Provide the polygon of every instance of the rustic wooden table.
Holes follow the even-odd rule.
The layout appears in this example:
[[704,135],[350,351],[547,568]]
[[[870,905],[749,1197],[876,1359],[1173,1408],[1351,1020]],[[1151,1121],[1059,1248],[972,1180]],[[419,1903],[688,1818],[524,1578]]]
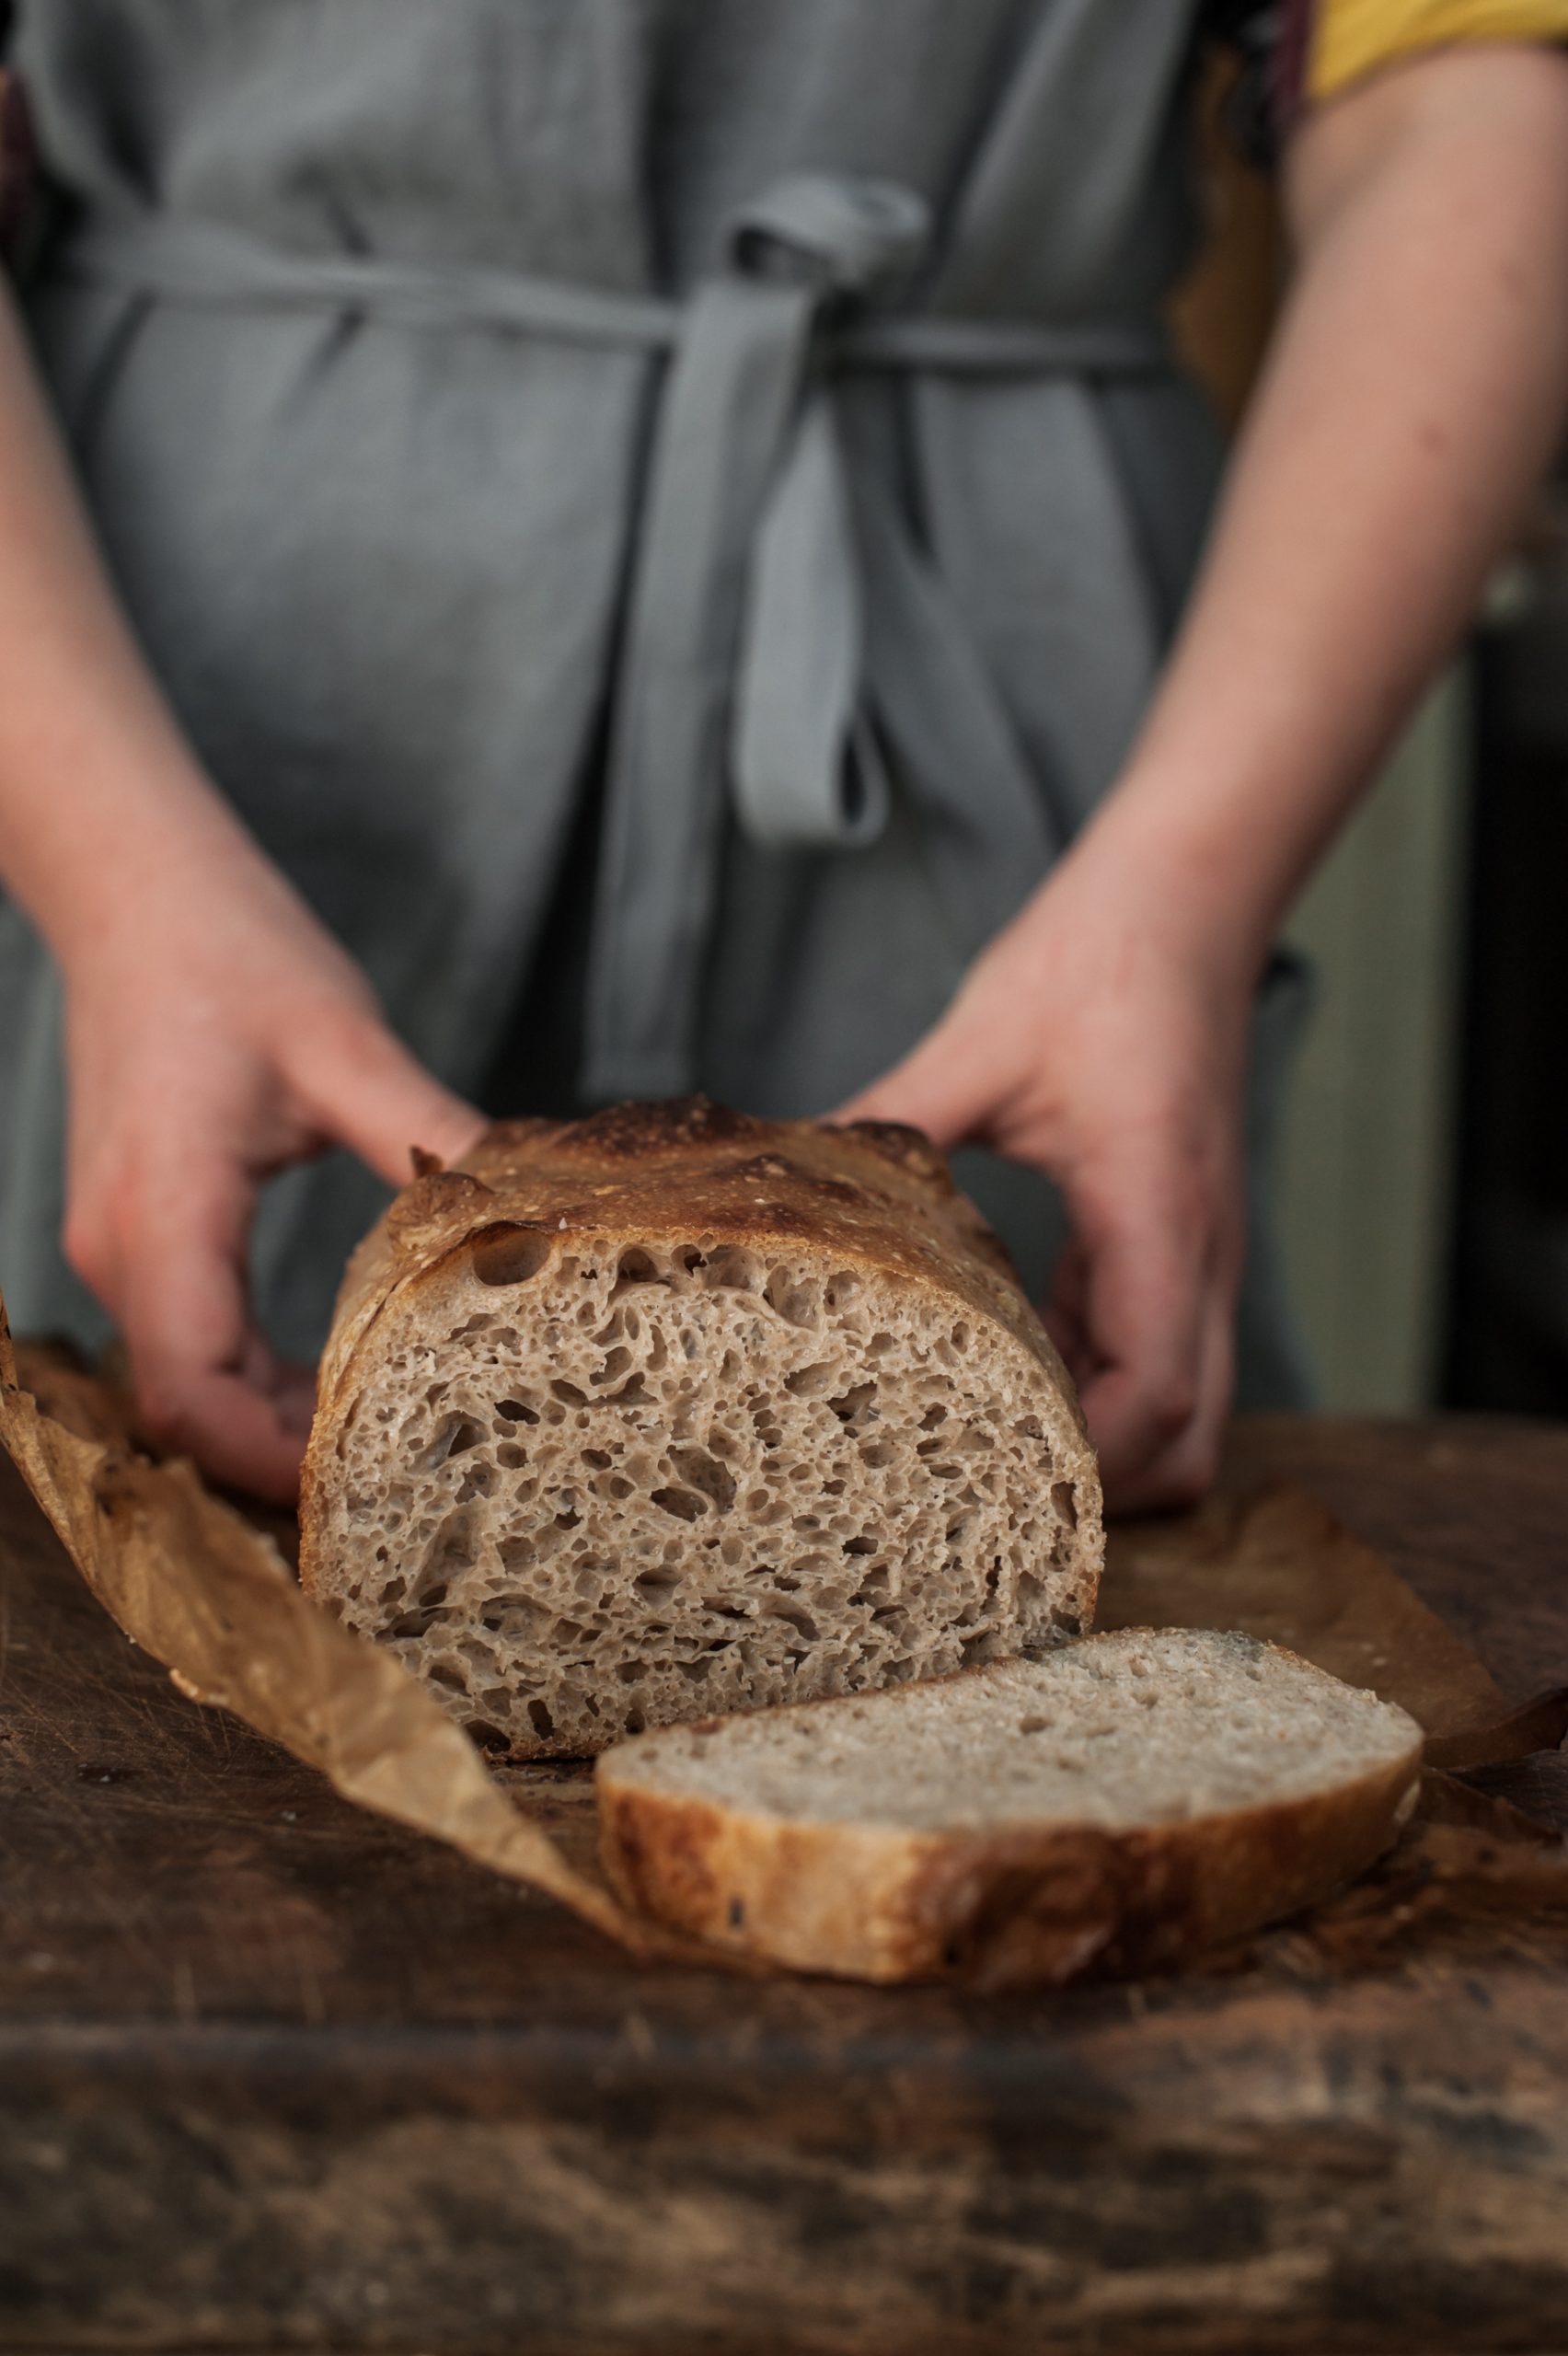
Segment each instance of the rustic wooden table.
[[[557,1909],[339,1801],[305,1769],[228,1718],[184,1703],[83,1590],[6,1466],[0,1472],[0,2339],[5,2350],[423,2350],[432,2355],[794,2350],[899,2356],[977,2350],[1448,2350],[1568,2347],[1568,1981],[1528,1947],[1459,1967],[1408,1956],[1344,1980],[1264,1971],[1006,2001],[640,1969]],[[1568,1676],[1568,1433],[1470,1421],[1409,1426],[1309,1421],[1243,1427],[1228,1477],[1286,1472],[1325,1498],[1475,1644],[1509,1693]],[[1513,1795],[1568,1823],[1568,1784],[1556,1759],[1516,1770]]]

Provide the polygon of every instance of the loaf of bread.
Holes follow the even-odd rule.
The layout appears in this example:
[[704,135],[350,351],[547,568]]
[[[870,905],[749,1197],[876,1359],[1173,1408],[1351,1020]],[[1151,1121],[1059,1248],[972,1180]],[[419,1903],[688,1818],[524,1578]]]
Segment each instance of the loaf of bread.
[[1096,1636],[1035,1661],[1003,1662],[898,1692],[699,1722],[632,1739],[602,1755],[595,1769],[604,1861],[612,1882],[635,1908],[694,1933],[795,1968],[878,1981],[960,1978],[991,1987],[1060,1981],[1092,1965],[1129,1969],[1168,1965],[1319,1900],[1369,1865],[1391,1841],[1418,1795],[1423,1735],[1412,1717],[1274,1646],[1240,1634],[1136,1631]]
[[350,1264],[324,1363],[302,1499],[302,1576],[307,1590],[355,1629],[389,1646],[485,1744],[516,1758],[591,1754],[643,1727],[809,1696],[859,1692],[1052,1645],[1089,1624],[1102,1556],[1100,1485],[1067,1377],[995,1239],[917,1132],[877,1125],[767,1124],[696,1101],[617,1108],[574,1124],[518,1122],[490,1132],[461,1170],[426,1172],[400,1195]]

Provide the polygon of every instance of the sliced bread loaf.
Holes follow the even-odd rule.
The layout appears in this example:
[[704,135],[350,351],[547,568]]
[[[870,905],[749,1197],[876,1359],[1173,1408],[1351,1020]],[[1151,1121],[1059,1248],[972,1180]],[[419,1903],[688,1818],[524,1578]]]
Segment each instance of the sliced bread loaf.
[[877,1687],[1049,1644],[1089,1624],[1101,1557],[1100,1485],[1068,1380],[997,1242],[918,1133],[883,1126],[761,1123],[697,1103],[621,1108],[576,1124],[517,1123],[490,1132],[461,1172],[430,1172],[406,1190],[350,1265],[323,1368],[302,1502],[302,1575],[306,1589],[354,1628],[390,1646],[486,1743],[519,1757],[594,1753],[630,1731],[723,1710]]
[[894,1692],[702,1722],[626,1742],[600,1757],[596,1772],[604,1863],[619,1892],[638,1909],[704,1936],[802,1969],[876,1981],[963,1978],[991,1986],[1061,1981],[1093,1963],[1122,1969],[1170,1963],[1317,1900],[1377,1858],[1413,1805],[1421,1768],[1422,1731],[1406,1714],[1270,1645],[1237,1634],[1128,1631],[1063,1646],[1043,1660],[998,1663]]

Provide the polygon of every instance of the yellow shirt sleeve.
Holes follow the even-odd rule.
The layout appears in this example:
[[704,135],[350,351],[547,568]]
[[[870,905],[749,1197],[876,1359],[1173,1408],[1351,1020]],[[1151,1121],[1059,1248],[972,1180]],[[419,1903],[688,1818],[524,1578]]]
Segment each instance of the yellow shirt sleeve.
[[1424,50],[1466,42],[1568,41],[1568,0],[1319,0],[1309,10],[1300,90],[1308,102],[1330,98],[1378,68]]

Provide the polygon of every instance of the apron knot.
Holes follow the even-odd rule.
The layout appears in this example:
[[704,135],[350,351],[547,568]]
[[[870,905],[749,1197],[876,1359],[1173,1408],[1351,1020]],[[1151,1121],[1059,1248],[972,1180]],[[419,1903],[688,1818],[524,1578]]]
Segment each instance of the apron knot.
[[[774,849],[851,849],[875,841],[886,822],[891,800],[887,775],[863,701],[866,606],[848,478],[833,388],[805,352],[796,402],[754,528],[746,568],[729,740],[729,780],[737,823],[752,842]],[[859,177],[813,174],[785,178],[733,217],[729,245],[735,267],[760,280],[806,286],[814,294],[818,332],[840,327],[874,294],[885,296],[908,280],[929,243],[932,217],[924,199],[894,183]]]
[[926,251],[931,230],[931,210],[922,198],[894,182],[858,176],[813,173],[787,176],[732,216],[726,245],[732,267],[755,278],[813,281],[840,298],[860,297],[906,277]]

